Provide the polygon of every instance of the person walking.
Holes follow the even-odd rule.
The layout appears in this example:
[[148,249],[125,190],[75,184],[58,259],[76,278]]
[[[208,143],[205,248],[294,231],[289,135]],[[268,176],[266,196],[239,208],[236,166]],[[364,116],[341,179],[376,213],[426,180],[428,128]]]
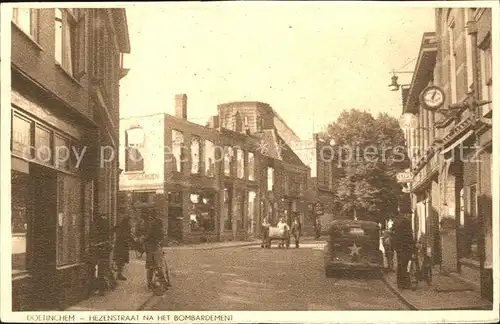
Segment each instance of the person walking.
[[122,220],[120,224],[115,228],[116,234],[115,248],[114,255],[114,260],[116,264],[118,269],[117,278],[119,280],[127,280],[127,278],[123,276],[123,271],[125,264],[129,264],[129,258],[130,244],[133,240],[131,233],[130,219],[126,214]]
[[294,221],[293,221],[291,229],[291,233],[294,237],[295,244],[296,248],[299,248],[299,241],[302,231],[302,229],[300,221],[298,217],[295,217]]
[[397,284],[398,288],[405,289],[411,288],[410,276],[407,268],[409,262],[412,258],[415,247],[412,228],[411,221],[408,217],[404,217],[397,222],[394,227],[394,236],[393,245],[396,252],[397,264]]

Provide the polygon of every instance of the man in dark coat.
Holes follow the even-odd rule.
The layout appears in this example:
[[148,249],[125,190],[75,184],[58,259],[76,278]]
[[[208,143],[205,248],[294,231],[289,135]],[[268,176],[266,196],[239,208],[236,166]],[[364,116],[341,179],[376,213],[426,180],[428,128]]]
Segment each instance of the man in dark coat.
[[[162,245],[164,236],[163,221],[157,217],[155,211],[151,208],[148,212],[148,218],[145,227],[146,231],[144,241],[146,256],[147,281],[149,290],[153,288],[153,274],[155,269],[158,269],[159,276],[163,276],[164,272],[163,265],[163,256]],[[164,277],[159,279],[167,281]]]
[[415,249],[415,244],[414,242],[411,221],[409,217],[405,217],[395,222],[394,227],[393,247],[396,252],[397,262],[397,284],[398,288],[406,289],[411,288],[410,277],[407,268],[408,264],[411,259]]
[[114,259],[116,263],[118,270],[117,280],[126,280],[126,277],[123,276],[123,269],[125,264],[129,263],[129,257],[130,243],[133,239],[132,240],[131,232],[130,221],[128,216],[124,216],[120,224],[116,228],[116,239],[115,244]]
[[296,249],[297,248],[299,247],[299,241],[302,231],[302,229],[300,221],[298,217],[295,217],[291,227],[291,233],[294,237]]

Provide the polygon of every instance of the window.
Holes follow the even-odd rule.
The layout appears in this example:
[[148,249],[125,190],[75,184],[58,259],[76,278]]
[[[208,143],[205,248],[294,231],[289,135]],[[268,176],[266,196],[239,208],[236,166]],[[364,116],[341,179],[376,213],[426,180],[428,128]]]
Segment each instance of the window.
[[88,33],[86,30],[86,17],[84,9],[65,9],[55,8],[55,58],[56,64],[60,65],[66,72],[77,79],[82,77],[86,72],[86,37]]
[[[481,99],[488,101],[492,99],[492,56],[491,39],[491,35],[488,35],[485,39],[480,46],[480,54],[481,92]],[[491,103],[486,105],[482,106],[482,113],[483,115],[491,111]]]
[[227,230],[231,230],[232,228],[232,188],[225,188],[224,191],[224,229]]
[[172,156],[174,160],[175,164],[175,170],[178,172],[182,172],[182,168],[183,150],[184,140],[183,133],[179,131],[175,130],[172,130]]
[[[472,86],[474,78],[473,73],[472,49],[472,47],[471,36],[466,32],[465,35],[466,55],[467,77],[467,85],[469,88]],[[466,24],[473,19],[474,8],[465,8],[464,10],[465,22]]]
[[37,124],[35,131],[35,155],[37,160],[42,163],[50,164],[52,163],[51,144],[51,136],[52,138],[51,132],[47,129]]
[[30,180],[29,175],[13,170],[11,173],[11,210],[12,250],[12,268],[13,274],[29,269],[28,250],[28,243],[30,238],[29,217],[30,210],[28,206],[30,201],[29,193],[30,187]]
[[82,256],[82,251],[84,247],[82,240],[83,239],[84,227],[81,202],[81,182],[79,178],[61,174],[58,178],[58,203],[57,236],[57,265],[73,264],[79,262]]
[[205,176],[210,177],[214,177],[215,173],[215,150],[214,143],[208,140],[205,140],[205,146],[203,151],[205,160]]
[[200,172],[200,161],[201,157],[200,150],[201,150],[200,139],[197,137],[193,136],[191,142],[191,173],[194,174],[199,174]]
[[283,178],[284,182],[284,191],[285,195],[289,195],[290,193],[290,179],[289,175],[285,175]]
[[145,137],[144,132],[142,128],[136,127],[137,128],[128,129],[125,133],[125,172],[140,172],[144,171],[144,159],[142,155],[141,151],[144,147]]
[[247,215],[248,213],[247,224],[247,231],[250,235],[254,234],[256,229],[255,228],[257,217],[258,217],[257,212],[257,204],[256,199],[257,195],[255,191],[249,191],[248,194],[248,208]]
[[69,165],[71,150],[68,139],[64,137],[59,135],[55,135],[54,138],[55,163],[55,167],[64,170],[69,170]]
[[17,114],[13,114],[12,125],[12,144],[11,148],[12,152],[22,157],[31,158],[32,152],[28,151],[31,145],[31,140],[32,122],[29,120],[19,116]]
[[225,147],[224,148],[224,174],[227,176],[231,176],[231,169],[233,154],[234,154],[232,148],[227,146]]
[[272,167],[268,167],[267,170],[267,191],[272,191],[274,186],[274,170]]
[[38,23],[39,9],[21,8],[14,8],[13,11],[12,21],[22,30],[32,38],[33,40],[38,41]]
[[255,158],[254,153],[250,152],[248,152],[248,167],[247,165],[248,171],[248,180],[253,181],[255,180]]
[[239,179],[243,179],[244,177],[244,152],[242,149],[238,148],[236,150],[237,169],[237,176]]
[[448,34],[449,56],[450,82],[451,94],[451,99],[452,103],[457,103],[457,97],[456,64],[455,39],[454,41],[455,33],[455,22],[453,18],[448,22]]

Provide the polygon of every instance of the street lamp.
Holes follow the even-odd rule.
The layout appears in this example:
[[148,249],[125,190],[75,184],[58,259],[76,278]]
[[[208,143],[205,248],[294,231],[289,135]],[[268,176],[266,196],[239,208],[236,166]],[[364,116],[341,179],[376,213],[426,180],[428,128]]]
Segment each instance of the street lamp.
[[410,73],[412,74],[415,72],[411,71],[393,71],[392,73],[391,82],[388,86],[391,92],[392,91],[398,91],[401,86],[409,85],[410,84],[406,84],[400,85],[398,82],[398,77],[396,74]]

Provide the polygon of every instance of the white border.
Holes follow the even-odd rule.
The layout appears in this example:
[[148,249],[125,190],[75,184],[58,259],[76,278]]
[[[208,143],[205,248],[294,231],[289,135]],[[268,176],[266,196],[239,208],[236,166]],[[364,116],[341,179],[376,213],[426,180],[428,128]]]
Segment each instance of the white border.
[[[35,322],[27,315],[75,315],[75,322],[91,322],[89,316],[102,314],[111,315],[137,314],[141,323],[157,322],[158,313],[170,315],[172,320],[175,314],[233,315],[231,323],[277,323],[281,322],[296,323],[345,322],[343,323],[374,322],[386,323],[405,322],[421,323],[428,322],[493,322],[499,319],[499,236],[500,230],[499,207],[500,198],[499,194],[500,180],[499,168],[495,167],[492,174],[493,228],[498,228],[493,233],[493,240],[494,310],[491,311],[390,311],[389,315],[386,311],[319,311],[275,312],[157,312],[14,312],[10,311],[11,285],[10,253],[1,253],[1,277],[2,295],[1,302],[1,320],[7,322]],[[1,10],[1,43],[1,97],[2,103],[0,111],[1,131],[0,171],[2,190],[0,201],[2,208],[1,216],[3,220],[8,219],[10,215],[10,193],[9,173],[11,168],[9,143],[10,135],[10,95],[10,49],[11,9],[14,5],[20,7],[42,7],[46,8],[61,7],[61,3],[29,3],[7,4],[1,3]],[[374,6],[435,7],[492,7],[492,31],[493,71],[500,71],[499,51],[500,37],[499,19],[500,14],[498,1],[452,1],[420,2],[414,1],[363,3],[351,1],[312,2],[306,4],[302,2],[287,3],[287,5],[356,6]],[[283,2],[268,2],[258,1],[246,2],[202,3],[192,2],[163,3],[159,2],[138,3],[103,3],[89,2],[85,3],[67,2],[63,6],[92,7],[106,7],[125,8],[133,6],[178,6],[189,7],[207,5],[220,7],[243,6],[273,6],[284,5]],[[10,235],[0,235],[2,251],[10,251],[11,247]],[[494,107],[499,107],[500,82],[495,82],[493,86]],[[499,145],[493,144],[493,160],[495,166],[499,165]],[[10,221],[1,221],[1,233],[10,233]],[[493,127],[493,138],[500,138],[500,127]],[[499,115],[493,115],[494,125],[500,124]],[[153,315],[154,321],[142,320],[145,315]],[[36,322],[54,322],[37,320]]]

